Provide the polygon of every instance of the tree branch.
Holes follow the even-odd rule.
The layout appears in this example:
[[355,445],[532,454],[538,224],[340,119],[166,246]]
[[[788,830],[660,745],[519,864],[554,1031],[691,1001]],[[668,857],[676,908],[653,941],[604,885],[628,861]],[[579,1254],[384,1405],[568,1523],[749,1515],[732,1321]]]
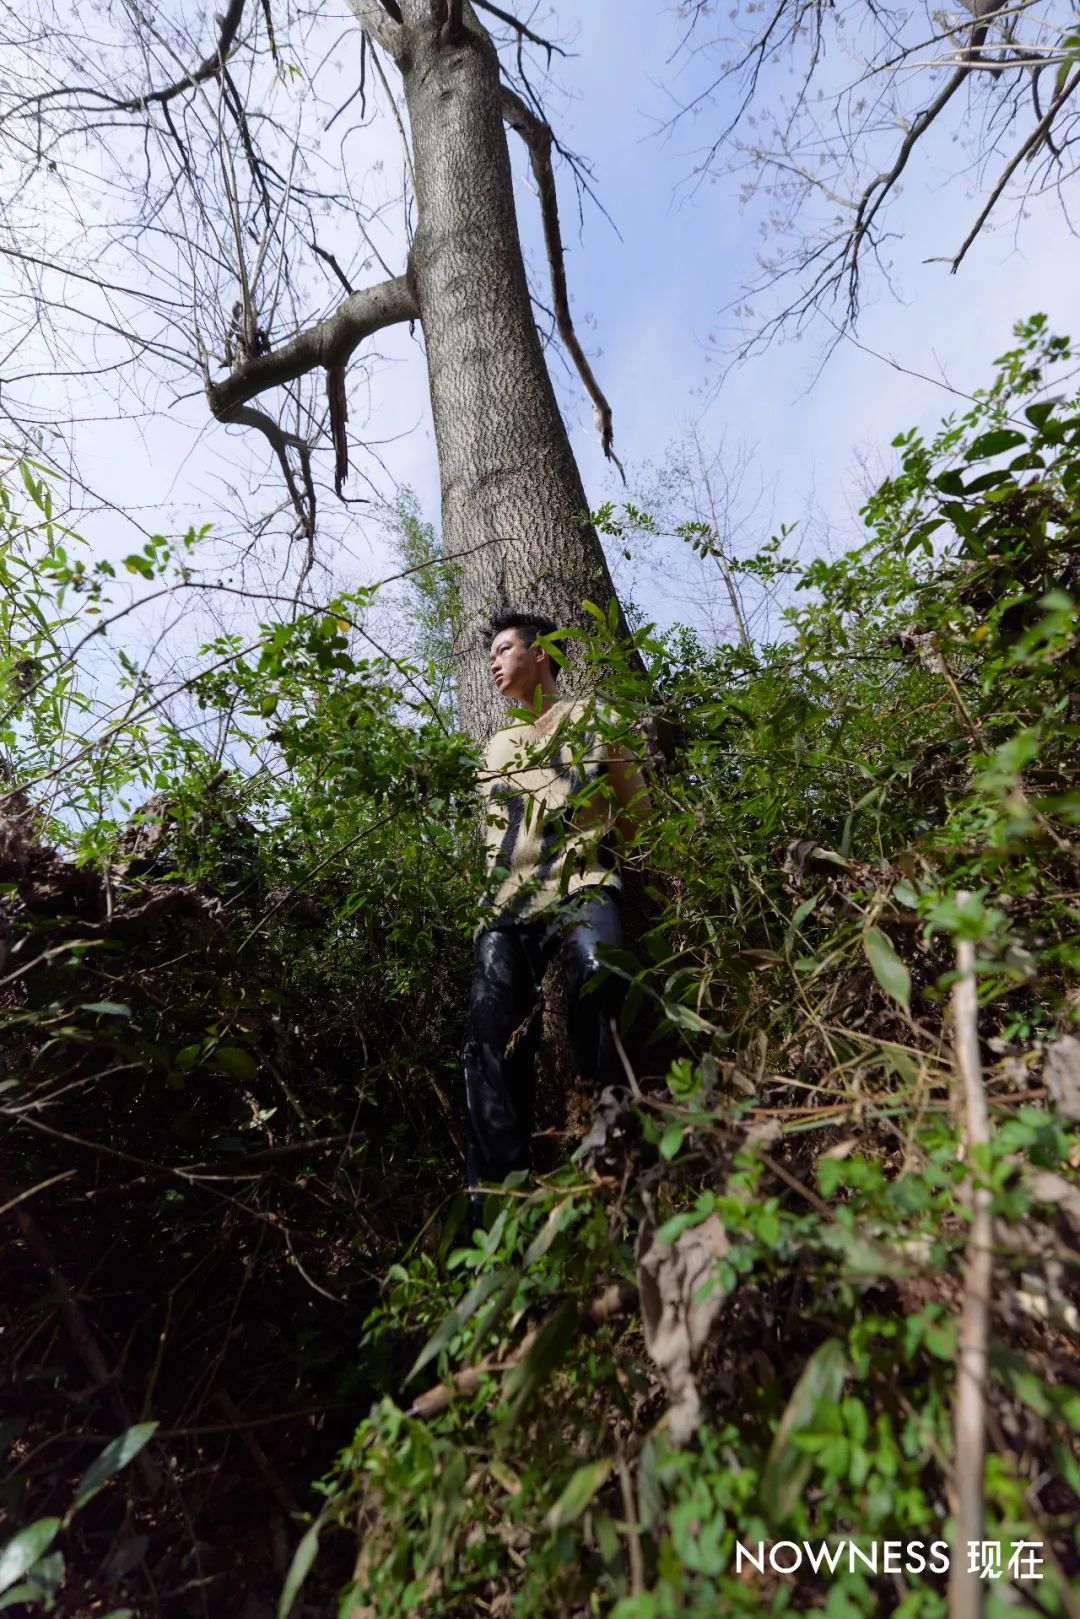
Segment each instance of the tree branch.
[[561,339],[573,359],[594,407],[594,419],[606,457],[614,462],[625,482],[622,466],[612,449],[613,428],[611,408],[598,383],[577,337],[570,313],[555,182],[551,160],[552,132],[549,126],[534,114],[521,97],[504,85],[501,89],[501,108],[504,121],[521,136],[529,150],[531,167],[539,192],[545,242],[550,268],[556,322]]
[[[299,533],[311,546],[314,538],[316,509],[316,498],[311,468],[311,445],[303,439],[287,432],[268,413],[249,405],[237,406],[228,419],[231,424],[253,427],[265,436],[276,456],[284,478],[291,503],[297,516]],[[303,489],[298,485],[288,454],[290,448],[297,452]]]
[[520,39],[525,40],[545,50],[549,64],[553,53],[565,56],[568,54],[564,49],[536,33],[516,16],[488,0],[473,0],[474,4],[479,8],[498,18],[516,31]]
[[219,19],[220,29],[216,49],[199,66],[168,86],[139,96],[124,98],[115,96],[90,85],[59,86],[18,103],[12,110],[15,115],[30,104],[40,109],[45,102],[89,96],[116,111],[139,112],[153,105],[165,105],[186,91],[220,74],[234,43],[244,9],[245,0],[230,0],[227,10]]
[[406,37],[401,11],[395,0],[357,0],[349,0],[349,4],[361,27],[371,40],[381,46],[396,62],[400,62],[405,53]]
[[951,261],[951,273],[955,274],[1003,192],[1013,174],[1023,160],[1033,157],[1043,140],[1048,140],[1053,123],[1064,102],[1072,95],[1080,82],[1080,69],[1060,89],[1035,127],[1004,168],[990,195],[963,243]]
[[[75,1351],[92,1379],[93,1392],[104,1391],[118,1421],[125,1431],[136,1420],[118,1380],[118,1372],[109,1368],[97,1336],[84,1311],[79,1296],[57,1264],[51,1247],[34,1220],[23,1211],[17,1217],[23,1241],[32,1258],[50,1279],[59,1304],[61,1319]],[[161,1469],[148,1452],[135,1457],[134,1467],[144,1494],[151,1498],[161,1490],[163,1479]],[[19,1199],[7,1195],[4,1200],[11,1204]],[[0,1182],[0,1194],[8,1194],[5,1185]]]
[[388,326],[420,318],[420,310],[407,277],[403,276],[352,293],[342,301],[335,313],[301,332],[279,349],[248,358],[224,380],[206,385],[211,412],[222,422],[238,420],[237,409],[266,390],[295,380],[316,368],[345,364],[363,339]]
[[935,98],[917,115],[908,128],[892,166],[887,172],[880,174],[866,187],[858,204],[855,224],[850,234],[847,252],[849,284],[849,314],[853,316],[858,305],[858,256],[863,241],[869,232],[876,215],[904,169],[919,139],[969,77],[968,68],[962,65],[949,79]]
[[[530,1330],[516,1347],[502,1360],[492,1355],[484,1356],[476,1363],[453,1374],[449,1382],[435,1385],[416,1397],[406,1412],[408,1416],[424,1420],[434,1418],[446,1410],[455,1396],[466,1397],[476,1392],[484,1376],[501,1374],[520,1363],[535,1343],[542,1327],[538,1326]],[[612,1283],[587,1302],[580,1302],[578,1307],[580,1323],[587,1328],[603,1325],[613,1320],[632,1314],[638,1306],[638,1290],[627,1283]]]
[[464,31],[463,12],[463,0],[448,0],[447,14],[442,33],[443,40],[449,44],[455,44],[460,42]]
[[245,0],[231,0],[220,22],[220,29],[216,50],[203,61],[191,74],[167,87],[120,104],[120,110],[141,111],[153,104],[165,104],[194,86],[216,77],[221,73],[234,43],[244,8]]
[[[311,468],[311,444],[294,434],[286,433],[270,415],[247,402],[269,388],[284,385],[322,366],[326,370],[331,430],[335,452],[335,489],[340,496],[348,470],[345,389],[345,369],[351,355],[364,338],[389,325],[419,318],[419,308],[407,277],[400,277],[348,294],[333,315],[302,332],[278,350],[251,356],[220,383],[212,383],[204,359],[204,385],[211,412],[221,422],[254,427],[266,437],[279,463],[298,522],[298,534],[307,541],[310,567],[315,529],[316,497]],[[301,483],[296,478],[288,453],[291,448],[298,455]]]

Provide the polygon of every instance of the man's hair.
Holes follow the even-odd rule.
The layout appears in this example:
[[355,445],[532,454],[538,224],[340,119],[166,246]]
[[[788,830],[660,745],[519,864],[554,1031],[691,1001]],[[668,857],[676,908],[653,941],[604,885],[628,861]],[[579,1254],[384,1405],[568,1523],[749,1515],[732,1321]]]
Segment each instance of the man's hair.
[[[490,622],[489,633],[489,642],[505,630],[518,630],[525,646],[530,647],[539,636],[546,636],[555,633],[558,627],[554,621],[544,615],[528,613],[509,612],[495,615]],[[557,678],[558,670],[555,661],[551,659],[552,677]]]

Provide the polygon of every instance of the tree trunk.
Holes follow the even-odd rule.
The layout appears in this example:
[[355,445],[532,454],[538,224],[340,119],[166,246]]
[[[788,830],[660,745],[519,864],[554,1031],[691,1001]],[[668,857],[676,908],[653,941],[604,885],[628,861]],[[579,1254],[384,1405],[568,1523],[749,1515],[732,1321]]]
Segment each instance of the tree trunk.
[[[458,43],[445,43],[433,22],[431,0],[403,0],[408,46],[400,62],[411,125],[419,221],[408,268],[425,336],[435,434],[441,474],[443,554],[459,560],[464,620],[457,638],[455,666],[462,724],[481,742],[502,721],[503,705],[488,679],[486,623],[493,611],[535,609],[562,624],[588,626],[581,604],[586,598],[606,609],[615,592],[597,536],[585,519],[589,507],[548,373],[532,311],[518,231],[507,140],[500,109],[499,67],[494,45],[468,4],[465,8],[465,30]],[[569,690],[576,684],[573,663],[562,678]]]

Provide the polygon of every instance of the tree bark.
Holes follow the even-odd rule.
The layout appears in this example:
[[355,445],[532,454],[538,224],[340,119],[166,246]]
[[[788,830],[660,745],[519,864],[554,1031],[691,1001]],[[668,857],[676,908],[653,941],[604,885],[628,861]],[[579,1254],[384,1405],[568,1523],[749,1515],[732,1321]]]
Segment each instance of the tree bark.
[[[433,22],[430,0],[403,0],[404,49],[398,56],[410,118],[419,218],[408,269],[425,337],[434,426],[441,474],[443,554],[459,561],[464,620],[457,638],[455,669],[462,724],[480,742],[502,721],[503,705],[488,680],[486,625],[494,611],[535,609],[566,625],[588,626],[581,604],[587,598],[605,609],[615,594],[603,551],[590,524],[583,486],[547,369],[533,316],[518,230],[496,50],[468,3],[457,43],[450,43]],[[581,682],[580,663],[570,645],[571,666],[562,677],[569,690]]]

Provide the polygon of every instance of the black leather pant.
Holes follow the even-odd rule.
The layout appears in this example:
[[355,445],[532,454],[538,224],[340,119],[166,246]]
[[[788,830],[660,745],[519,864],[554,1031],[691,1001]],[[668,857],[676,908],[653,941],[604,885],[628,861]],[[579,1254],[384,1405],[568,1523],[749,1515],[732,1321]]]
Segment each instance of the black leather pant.
[[[610,1027],[622,999],[618,979],[601,969],[596,946],[622,947],[622,927],[617,898],[608,890],[588,886],[545,910],[535,921],[484,931],[477,940],[463,1060],[468,1120],[467,1175],[470,1189],[484,1182],[500,1182],[510,1171],[528,1166],[532,1121],[533,1062],[539,1034],[539,1019],[532,1017],[546,969],[561,945],[569,1003],[569,1036],[580,1077],[599,1086],[620,1083],[621,1067]],[[599,972],[600,978],[586,996],[580,992]]]

